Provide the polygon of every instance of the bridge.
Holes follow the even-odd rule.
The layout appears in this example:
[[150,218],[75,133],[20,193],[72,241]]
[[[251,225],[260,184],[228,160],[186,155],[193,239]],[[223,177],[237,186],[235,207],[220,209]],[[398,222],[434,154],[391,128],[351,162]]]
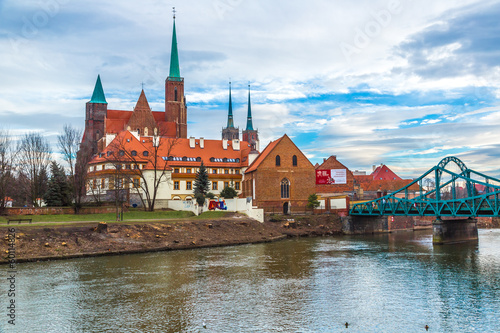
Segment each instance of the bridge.
[[[369,201],[354,204],[349,213],[351,217],[361,217],[404,216],[435,216],[436,220],[433,225],[434,233],[434,243],[447,243],[447,232],[460,235],[450,237],[450,241],[472,238],[477,239],[476,217],[500,217],[500,180],[468,168],[460,159],[452,156],[443,159],[436,165],[404,187],[385,196]],[[409,190],[414,189],[418,186],[419,191]]]

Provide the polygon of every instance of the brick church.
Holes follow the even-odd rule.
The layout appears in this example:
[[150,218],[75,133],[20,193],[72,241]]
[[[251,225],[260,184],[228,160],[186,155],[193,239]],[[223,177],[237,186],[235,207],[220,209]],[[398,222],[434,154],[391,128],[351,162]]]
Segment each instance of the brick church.
[[[169,74],[165,81],[165,111],[153,111],[150,107],[144,90],[141,91],[133,111],[109,109],[100,76],[98,76],[91,99],[86,105],[85,129],[82,144],[89,144],[95,157],[90,163],[87,195],[105,197],[110,192],[120,189],[126,189],[145,197],[147,190],[147,184],[161,168],[163,173],[168,173],[165,182],[158,187],[157,208],[163,207],[162,202],[170,200],[194,200],[193,190],[195,177],[202,162],[208,170],[211,191],[217,198],[224,187],[232,186],[241,197],[252,197],[255,202],[264,207],[274,204],[285,207],[287,212],[293,207],[304,207],[309,194],[314,193],[314,167],[286,135],[264,150],[264,155],[259,153],[260,148],[258,131],[253,125],[251,105],[250,86],[248,88],[248,106],[246,127],[242,132],[242,141],[239,136],[240,130],[234,125],[230,82],[227,124],[223,129],[221,140],[209,140],[202,138],[188,137],[187,114],[186,99],[184,95],[184,78],[180,75],[180,70],[175,22],[174,17]],[[279,172],[271,171],[266,166],[267,156],[278,151],[284,161]],[[266,182],[275,177],[276,191],[263,190]],[[289,186],[286,195],[280,194],[280,189],[284,181]],[[118,166],[122,169],[122,176],[112,175]],[[290,171],[285,178],[281,177],[288,167],[290,163]],[[259,187],[255,188],[255,181],[245,182],[245,178],[256,180]],[[155,158],[151,158],[152,152],[159,155]],[[146,172],[150,175],[138,177]],[[160,142],[166,143],[160,148]],[[133,170],[142,170],[139,174]],[[115,161],[113,166],[111,160]]]

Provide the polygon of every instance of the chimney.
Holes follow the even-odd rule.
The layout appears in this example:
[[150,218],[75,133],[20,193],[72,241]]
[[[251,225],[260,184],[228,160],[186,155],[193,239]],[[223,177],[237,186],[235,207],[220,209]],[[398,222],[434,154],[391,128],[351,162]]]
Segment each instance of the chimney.
[[372,165],[372,171],[375,171],[376,167],[376,165]]
[[223,149],[226,150],[227,150],[228,146],[228,141],[227,139],[223,139],[222,141]]
[[190,148],[195,148],[195,139],[194,137],[190,137],[189,140],[189,144]]
[[199,144],[201,149],[205,148],[204,147],[204,139],[205,138],[201,137],[200,138]]
[[233,150],[239,151],[240,149],[240,141],[237,139],[233,139],[232,142]]

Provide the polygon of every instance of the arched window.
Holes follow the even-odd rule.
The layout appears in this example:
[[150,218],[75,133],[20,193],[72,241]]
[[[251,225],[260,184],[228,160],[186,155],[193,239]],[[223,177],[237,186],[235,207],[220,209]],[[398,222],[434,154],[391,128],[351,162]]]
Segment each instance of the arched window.
[[175,87],[174,90],[174,101],[177,101],[178,99],[178,94],[177,87]]
[[297,166],[297,156],[295,155],[293,155],[292,160],[293,166]]
[[289,180],[285,178],[281,182],[281,198],[288,198],[290,197],[290,193],[289,190],[290,184]]
[[276,166],[280,166],[280,156],[278,155],[276,155],[276,161],[275,162]]

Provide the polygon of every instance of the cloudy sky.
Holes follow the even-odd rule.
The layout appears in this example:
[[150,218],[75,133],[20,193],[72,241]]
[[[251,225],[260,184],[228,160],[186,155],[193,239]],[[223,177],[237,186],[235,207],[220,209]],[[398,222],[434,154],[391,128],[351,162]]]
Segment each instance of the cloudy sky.
[[320,0],[303,1],[289,0],[185,0],[176,2],[168,0],[120,1],[92,0],[0,0],[0,127],[14,135],[39,130],[53,143],[65,123],[83,129],[85,104],[90,99],[96,79],[100,73],[109,109],[132,110],[139,96],[142,82],[153,111],[164,111],[164,80],[168,74],[172,28],[172,7],[176,6],[176,21],[181,73],[185,80],[190,136],[219,139],[227,118],[228,80],[232,80],[235,123],[241,130],[245,128],[247,85],[251,83],[254,124],[259,130],[262,146],[287,133],[314,164],[333,154],[350,169],[370,171],[373,164],[385,163],[403,177],[416,176],[435,165],[445,156],[456,155],[470,167],[500,177],[500,1]]

